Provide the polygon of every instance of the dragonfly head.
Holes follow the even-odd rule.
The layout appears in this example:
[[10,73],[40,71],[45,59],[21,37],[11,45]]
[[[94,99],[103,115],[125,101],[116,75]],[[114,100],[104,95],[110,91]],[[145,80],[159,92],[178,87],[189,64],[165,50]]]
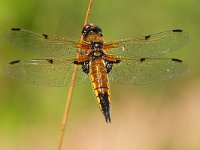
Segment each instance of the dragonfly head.
[[83,27],[82,32],[83,37],[85,38],[89,36],[90,35],[96,35],[102,37],[103,36],[102,31],[100,27],[92,23],[88,23],[90,24],[87,24]]

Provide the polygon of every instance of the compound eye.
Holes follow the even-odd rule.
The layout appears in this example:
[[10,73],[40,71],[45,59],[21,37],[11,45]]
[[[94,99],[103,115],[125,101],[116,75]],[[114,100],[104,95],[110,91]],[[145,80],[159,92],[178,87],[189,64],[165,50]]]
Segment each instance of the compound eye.
[[101,28],[97,26],[98,27],[95,27],[93,31],[96,33],[101,34],[102,32]]
[[92,26],[89,24],[85,26],[85,30],[87,30]]
[[94,24],[88,24],[84,26],[82,30],[82,34],[86,35],[92,26]]

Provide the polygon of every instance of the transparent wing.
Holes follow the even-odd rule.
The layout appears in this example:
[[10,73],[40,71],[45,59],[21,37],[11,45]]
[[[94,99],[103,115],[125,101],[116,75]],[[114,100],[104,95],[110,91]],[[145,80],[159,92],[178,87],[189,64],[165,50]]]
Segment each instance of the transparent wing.
[[[21,60],[14,61],[8,64],[3,70],[3,74],[13,79],[21,80],[27,82],[34,83],[34,84],[50,86],[55,87],[66,86],[70,85],[70,83],[74,69],[74,65],[75,66],[72,62],[65,59],[39,59],[37,60]],[[81,67],[79,67],[78,70],[76,84],[80,84],[81,83],[87,78],[87,74],[83,73]]]
[[112,81],[122,84],[144,84],[153,83],[153,82],[166,80],[178,77],[183,75],[187,73],[189,69],[188,69],[187,65],[182,62],[181,60],[173,58],[168,58],[148,59],[143,58],[138,60],[134,59],[127,59],[121,60],[123,61],[118,64],[114,64],[113,68],[109,74],[109,79]]
[[190,40],[190,35],[186,32],[182,30],[176,29],[178,30],[172,30],[159,33],[153,34],[147,36],[143,36],[134,38],[134,37],[114,41],[106,42],[104,47],[108,49],[109,54],[119,55],[121,56],[134,58],[151,57],[155,57],[160,56],[175,50],[181,47]]
[[77,54],[77,48],[78,42],[67,40],[64,38],[63,37],[49,36],[45,34],[41,34],[33,32],[28,30],[17,28],[12,28],[5,34],[6,38],[15,46],[22,48],[29,52],[33,52],[37,55],[41,57],[38,58],[75,58]]

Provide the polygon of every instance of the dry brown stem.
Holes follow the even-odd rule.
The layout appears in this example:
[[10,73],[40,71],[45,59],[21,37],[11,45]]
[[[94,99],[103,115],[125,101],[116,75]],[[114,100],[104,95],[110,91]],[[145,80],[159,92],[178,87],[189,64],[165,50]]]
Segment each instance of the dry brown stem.
[[[70,106],[73,93],[76,79],[78,69],[78,65],[75,65],[74,67],[74,71],[72,76],[71,83],[69,88],[67,100],[64,114],[61,126],[61,131],[58,142],[57,149],[57,150],[61,150],[62,148],[63,139],[64,139],[65,130],[68,118],[69,110]],[[90,14],[93,1],[94,0],[90,0],[89,3],[87,11],[86,16],[84,23],[85,26],[88,22]],[[83,38],[84,37],[81,37],[81,41]]]

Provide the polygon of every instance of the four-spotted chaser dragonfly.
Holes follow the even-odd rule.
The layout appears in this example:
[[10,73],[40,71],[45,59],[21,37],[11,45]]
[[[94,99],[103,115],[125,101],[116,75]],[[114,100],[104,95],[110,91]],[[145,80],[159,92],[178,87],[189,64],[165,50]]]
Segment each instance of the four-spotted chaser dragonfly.
[[36,59],[26,60],[16,60],[9,63],[4,69],[4,74],[14,79],[16,79],[31,82],[36,84],[52,86],[65,86],[69,84],[73,70],[75,64],[81,67],[78,72],[77,82],[82,81],[88,76],[90,77],[99,107],[105,117],[106,122],[111,122],[110,111],[110,99],[109,80],[122,84],[145,84],[157,81],[167,80],[173,78],[183,75],[188,72],[187,65],[184,64],[182,60],[175,58],[167,58],[159,57],[182,47],[187,42],[189,41],[190,37],[188,33],[179,29],[162,32],[145,36],[126,38],[112,41],[104,42],[101,27],[91,23],[83,27],[82,32],[83,40],[77,41],[68,40],[62,37],[49,36],[45,34],[40,34],[20,28],[13,28],[8,31],[6,35],[10,42],[18,46],[23,47],[28,51],[33,51],[39,54],[40,57]]

